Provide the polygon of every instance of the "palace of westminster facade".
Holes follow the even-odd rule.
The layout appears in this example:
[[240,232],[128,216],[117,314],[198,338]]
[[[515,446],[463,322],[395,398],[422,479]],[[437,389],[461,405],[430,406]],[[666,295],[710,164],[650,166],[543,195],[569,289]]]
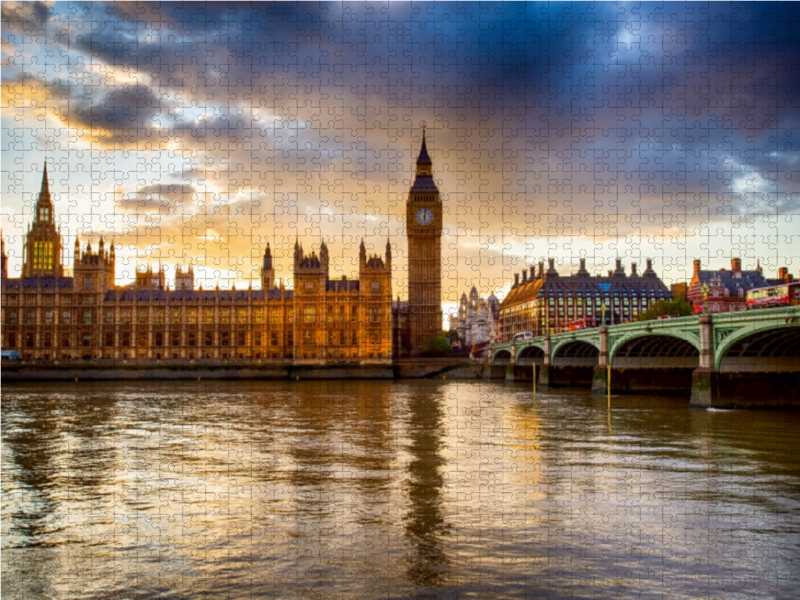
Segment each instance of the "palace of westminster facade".
[[294,246],[294,289],[276,286],[270,246],[266,247],[261,268],[261,289],[196,290],[192,269],[176,269],[175,290],[166,288],[163,271],[137,272],[134,283],[122,287],[115,285],[115,248],[101,238],[95,251],[90,243],[82,250],[76,238],[71,278],[65,275],[61,237],[55,225],[54,208],[45,166],[41,189],[36,203],[33,222],[26,235],[21,278],[8,278],[4,240],[2,250],[2,350],[16,350],[25,360],[115,359],[128,360],[249,358],[268,361],[381,363],[418,354],[424,341],[441,333],[441,256],[442,204],[433,176],[423,130],[422,147],[416,165],[416,176],[408,197],[406,231],[409,253],[409,302],[392,301],[392,255],[389,241],[384,256],[368,256],[363,240],[359,251],[359,279],[329,280],[329,253],[324,241],[317,253],[305,254],[299,239]]

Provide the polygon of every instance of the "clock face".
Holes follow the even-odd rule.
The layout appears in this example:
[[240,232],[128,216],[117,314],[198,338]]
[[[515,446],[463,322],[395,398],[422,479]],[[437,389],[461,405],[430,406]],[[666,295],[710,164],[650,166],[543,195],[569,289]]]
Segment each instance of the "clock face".
[[433,222],[434,215],[432,209],[425,207],[421,207],[416,213],[415,217],[418,224],[423,226],[427,226]]

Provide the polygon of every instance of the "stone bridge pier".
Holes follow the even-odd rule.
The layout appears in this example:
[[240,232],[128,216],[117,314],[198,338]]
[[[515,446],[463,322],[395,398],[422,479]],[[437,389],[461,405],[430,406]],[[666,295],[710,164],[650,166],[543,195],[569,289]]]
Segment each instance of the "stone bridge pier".
[[715,315],[701,315],[699,320],[700,332],[700,366],[692,372],[691,406],[699,408],[770,408],[795,409],[800,408],[800,330],[793,317],[786,318],[786,323],[794,326],[777,328],[775,323],[756,324],[750,329],[725,328],[725,322],[715,323]]

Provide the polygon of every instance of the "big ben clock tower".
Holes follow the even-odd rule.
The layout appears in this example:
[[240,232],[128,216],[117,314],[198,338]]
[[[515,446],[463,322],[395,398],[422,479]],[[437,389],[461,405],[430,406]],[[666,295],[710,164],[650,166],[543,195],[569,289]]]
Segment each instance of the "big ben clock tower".
[[441,334],[442,328],[441,289],[441,258],[442,204],[439,192],[432,177],[432,162],[426,149],[425,128],[423,122],[423,135],[421,151],[416,163],[416,176],[408,196],[406,216],[406,229],[409,263],[408,269],[411,346],[412,355],[418,356],[425,340]]

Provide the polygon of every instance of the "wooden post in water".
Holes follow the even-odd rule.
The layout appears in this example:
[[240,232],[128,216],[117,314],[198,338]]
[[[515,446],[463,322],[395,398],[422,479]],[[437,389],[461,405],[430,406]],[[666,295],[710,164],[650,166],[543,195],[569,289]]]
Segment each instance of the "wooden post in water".
[[608,408],[610,411],[611,405],[611,365],[610,362],[607,366],[607,396]]
[[534,400],[536,400],[537,391],[536,372],[536,365],[534,362],[532,366],[533,372],[533,392]]

